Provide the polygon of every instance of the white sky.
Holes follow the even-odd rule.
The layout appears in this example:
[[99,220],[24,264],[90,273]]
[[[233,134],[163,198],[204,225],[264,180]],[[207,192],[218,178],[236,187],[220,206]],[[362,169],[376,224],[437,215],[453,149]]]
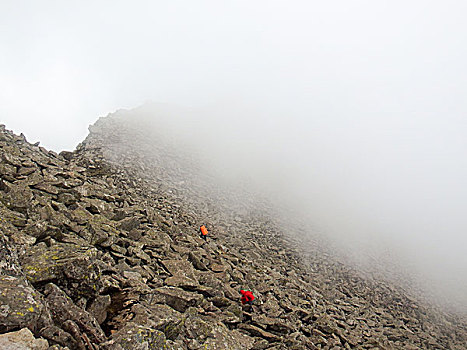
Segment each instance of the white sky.
[[[9,128],[24,132],[28,137],[56,150],[71,149],[85,136],[87,126],[98,117],[119,108],[136,106],[148,100],[185,104],[207,103],[216,98],[250,98],[258,103],[279,99],[286,105],[302,110],[304,105],[318,111],[321,118],[333,117],[347,122],[358,114],[372,119],[384,111],[386,119],[394,114],[403,119],[402,112],[433,120],[432,115],[440,115],[457,130],[458,123],[465,127],[464,117],[467,72],[464,68],[467,54],[465,17],[467,4],[461,1],[213,1],[10,1],[0,0],[0,116]],[[421,112],[431,115],[419,116]]]
[[[283,146],[278,152],[287,157],[295,178],[273,179],[273,183],[300,198],[303,208],[316,210],[322,220],[337,229],[347,228],[349,236],[365,230],[384,232],[385,237],[396,236],[395,244],[409,244],[409,255],[430,252],[420,257],[441,276],[448,270],[467,275],[466,241],[467,227],[467,99],[467,1],[360,0],[300,1],[296,0],[176,1],[0,1],[0,121],[16,132],[23,132],[31,142],[39,141],[53,150],[72,149],[87,135],[87,126],[115,109],[136,107],[148,100],[209,109],[212,104],[222,121],[222,106],[226,112],[243,104],[266,115],[268,134],[277,136]],[[467,290],[465,276],[455,287]],[[243,116],[246,129],[255,115]]]

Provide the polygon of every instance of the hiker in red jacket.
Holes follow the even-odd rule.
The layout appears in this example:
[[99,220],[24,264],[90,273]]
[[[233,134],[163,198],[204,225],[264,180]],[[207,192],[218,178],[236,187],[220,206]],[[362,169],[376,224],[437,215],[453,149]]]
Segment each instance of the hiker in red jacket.
[[205,225],[201,225],[200,227],[201,237],[206,241],[207,239],[208,231]]
[[252,292],[250,291],[240,290],[241,295],[242,293],[241,301],[242,305],[248,304],[250,307],[251,310],[252,308],[253,301],[255,298]]

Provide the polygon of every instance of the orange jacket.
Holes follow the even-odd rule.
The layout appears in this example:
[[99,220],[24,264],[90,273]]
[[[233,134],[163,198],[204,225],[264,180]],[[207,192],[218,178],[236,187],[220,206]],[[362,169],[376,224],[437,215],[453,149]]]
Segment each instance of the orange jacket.
[[208,231],[204,225],[200,226],[200,229],[203,236],[206,236],[208,233]]

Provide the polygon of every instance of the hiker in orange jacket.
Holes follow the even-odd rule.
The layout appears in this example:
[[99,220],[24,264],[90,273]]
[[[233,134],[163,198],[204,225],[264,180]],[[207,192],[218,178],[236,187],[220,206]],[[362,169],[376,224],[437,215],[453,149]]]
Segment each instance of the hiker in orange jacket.
[[201,225],[200,227],[201,237],[202,238],[206,241],[207,239],[208,231],[205,225]]

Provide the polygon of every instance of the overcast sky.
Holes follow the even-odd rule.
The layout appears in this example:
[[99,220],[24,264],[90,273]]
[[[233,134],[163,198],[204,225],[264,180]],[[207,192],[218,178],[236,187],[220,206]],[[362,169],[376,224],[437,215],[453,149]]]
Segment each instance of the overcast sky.
[[[279,100],[282,105],[294,109],[292,118],[304,124],[310,119],[309,113],[298,113],[305,108],[319,112],[316,117],[352,124],[356,118],[388,120],[394,116],[400,120],[417,118],[427,120],[427,127],[437,130],[440,124],[451,132],[460,132],[459,127],[465,127],[466,59],[466,3],[462,1],[250,1],[10,1],[0,0],[0,116],[8,126],[55,150],[72,149],[86,134],[87,124],[117,108],[138,106],[149,99],[183,105],[208,103],[219,98],[242,99],[249,98],[259,104]],[[408,121],[409,125],[416,126],[417,121]]]
[[23,132],[31,142],[37,141],[54,150],[73,149],[87,135],[87,127],[99,117],[120,108],[134,108],[149,100],[208,110],[228,125],[233,110],[244,112],[242,121],[245,128],[255,125],[280,141],[272,154],[288,157],[288,177],[272,177],[271,184],[284,188],[303,204],[304,212],[313,209],[328,227],[361,237],[377,233],[399,246],[409,247],[408,255],[419,255],[438,276],[447,275],[456,288],[467,290],[466,230],[467,226],[467,68],[467,1],[338,0],[322,1],[273,0],[199,1],[0,1],[0,121],[18,133]]

